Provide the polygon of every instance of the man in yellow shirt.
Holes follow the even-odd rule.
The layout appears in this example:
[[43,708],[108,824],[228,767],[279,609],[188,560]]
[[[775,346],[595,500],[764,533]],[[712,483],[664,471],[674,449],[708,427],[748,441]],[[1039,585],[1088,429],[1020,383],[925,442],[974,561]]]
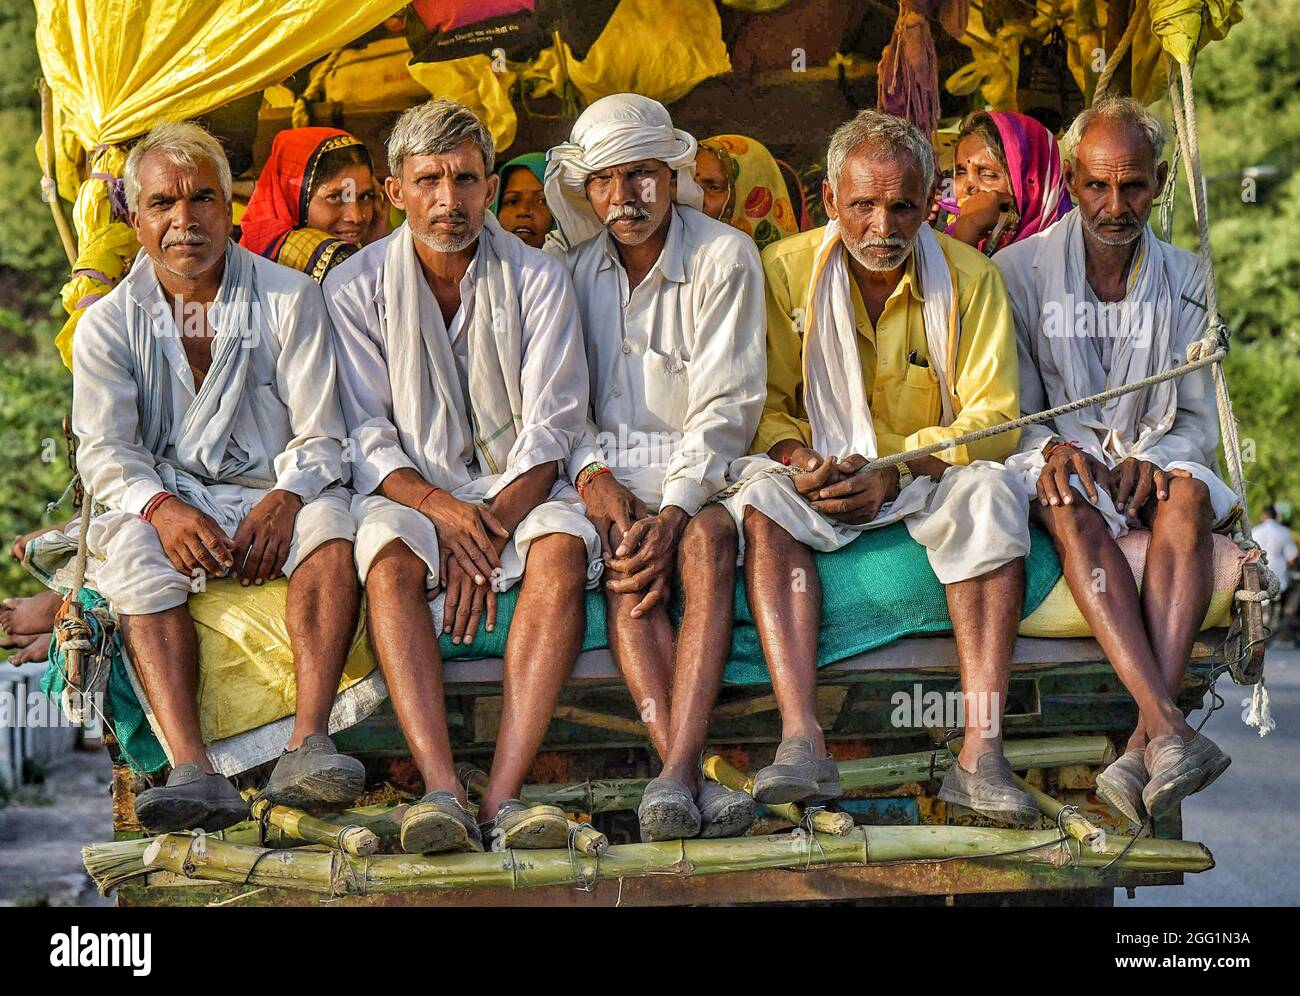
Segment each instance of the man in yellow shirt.
[[782,715],[783,734],[774,764],[757,774],[754,795],[759,802],[813,801],[836,797],[841,788],[816,717],[815,687],[821,592],[812,552],[840,549],[866,530],[902,520],[926,549],[934,572],[946,588],[963,680],[966,736],[957,763],[948,773],[939,797],[1015,825],[1037,820],[1035,802],[1015,785],[1001,749],[1000,724],[1023,593],[1023,557],[1028,551],[1027,500],[999,461],[1015,449],[1014,431],[879,470],[864,470],[869,461],[1007,422],[1019,415],[1017,354],[1011,312],[1000,273],[979,252],[933,231],[926,223],[934,172],[933,151],[920,131],[897,117],[866,110],[836,131],[829,148],[823,193],[830,225],[774,244],[763,253],[767,281],[768,399],[751,455],[736,465],[743,487],[725,502],[744,531],[746,586]]

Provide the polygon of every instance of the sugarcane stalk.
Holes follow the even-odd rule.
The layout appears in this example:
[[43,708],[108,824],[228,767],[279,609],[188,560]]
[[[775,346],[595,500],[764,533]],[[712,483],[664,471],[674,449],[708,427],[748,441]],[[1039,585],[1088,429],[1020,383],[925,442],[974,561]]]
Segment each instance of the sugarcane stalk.
[[1062,827],[1065,832],[1085,846],[1096,847],[1105,838],[1105,833],[1089,821],[1073,807],[1068,808],[1047,794],[1036,788],[1020,776],[1012,774],[1016,784],[1033,798],[1042,813],[1050,820]]
[[[804,825],[806,819],[814,832],[844,835],[852,830],[854,823],[850,814],[818,808],[813,809],[810,818],[804,807],[797,804],[763,804],[768,811],[796,826]],[[752,777],[736,768],[719,755],[711,754],[703,761],[702,770],[705,777],[733,790],[742,791],[752,795],[754,781]]]
[[581,824],[572,820],[568,820],[569,831],[574,847],[583,854],[595,858],[601,857],[608,851],[610,844],[607,836],[588,824]]
[[1098,852],[1069,837],[1062,841],[1056,831],[1024,831],[945,826],[900,826],[896,827],[856,827],[847,835],[790,835],[612,845],[599,859],[561,849],[430,855],[380,855],[358,860],[331,850],[304,849],[273,851],[205,838],[201,847],[188,834],[170,834],[154,839],[143,856],[145,869],[169,871],[192,879],[301,890],[332,895],[366,895],[436,888],[523,888],[592,882],[660,874],[698,876],[778,868],[802,869],[839,864],[861,864],[958,858],[1017,863],[1100,867],[1114,861],[1115,871],[1164,872],[1199,872],[1213,867],[1213,858],[1203,844],[1145,837],[1134,841],[1122,858],[1115,860],[1131,838],[1110,834]]
[[295,840],[334,848],[354,856],[363,857],[377,853],[380,842],[378,836],[369,829],[353,823],[342,825],[311,815],[297,808],[274,804],[266,798],[257,798],[254,790],[247,790],[244,794],[250,801],[250,814],[252,818],[276,829],[284,836]]
[[[890,787],[912,781],[922,781],[930,778],[933,758],[933,774],[942,775],[953,764],[953,754],[946,749],[905,754],[843,761],[838,762],[841,783],[845,789]],[[1004,741],[1003,752],[1013,770],[1025,770],[1029,768],[1052,768],[1075,764],[1096,765],[1114,760],[1114,750],[1108,738],[1098,735],[1033,738]],[[954,742],[953,753],[957,751],[959,742]]]

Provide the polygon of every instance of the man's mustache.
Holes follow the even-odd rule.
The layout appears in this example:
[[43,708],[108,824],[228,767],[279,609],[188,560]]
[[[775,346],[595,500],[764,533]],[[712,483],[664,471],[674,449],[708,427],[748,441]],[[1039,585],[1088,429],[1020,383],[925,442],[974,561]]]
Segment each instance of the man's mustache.
[[606,218],[604,223],[607,227],[620,220],[627,220],[642,221],[651,219],[651,214],[647,209],[633,205],[620,205],[612,208]]
[[467,222],[468,218],[464,213],[457,211],[452,211],[441,214],[429,216],[429,225],[434,225],[444,221],[450,221]]
[[162,248],[167,248],[177,245],[206,245],[210,244],[211,240],[205,236],[197,232],[188,232],[181,235],[165,239],[162,244]]
[[1113,216],[1103,213],[1097,216],[1095,224],[1100,225],[1120,225],[1128,227],[1136,227],[1139,223],[1135,215],[1129,213],[1119,216]]
[[859,250],[872,249],[878,249],[901,250],[908,248],[909,244],[906,240],[899,238],[882,238],[880,239],[864,239],[856,245]]

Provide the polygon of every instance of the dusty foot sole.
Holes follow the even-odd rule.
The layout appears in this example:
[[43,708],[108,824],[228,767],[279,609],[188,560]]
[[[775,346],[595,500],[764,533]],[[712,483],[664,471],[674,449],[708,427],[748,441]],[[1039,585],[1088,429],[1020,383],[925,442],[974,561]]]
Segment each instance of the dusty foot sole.
[[733,793],[731,797],[714,811],[707,814],[702,810],[699,837],[703,839],[727,838],[743,834],[751,827],[755,819],[755,804],[753,799],[743,793]]
[[1146,802],[1147,809],[1153,819],[1157,819],[1166,815],[1179,805],[1184,798],[1204,789],[1214,782],[1231,765],[1231,758],[1226,754],[1222,752],[1205,767],[1197,767],[1183,773],[1163,785]]
[[942,801],[962,806],[995,821],[1019,827],[1033,827],[1038,825],[1040,813],[1037,807],[1024,807],[1018,806],[996,807],[983,804],[978,804],[966,793],[942,787],[937,797]]
[[351,767],[338,766],[321,769],[305,774],[295,782],[272,790],[269,785],[264,795],[274,803],[310,811],[331,807],[344,806],[353,803],[364,789],[364,771]]
[[206,832],[215,832],[227,829],[245,820],[248,816],[247,806],[226,805],[214,807],[200,800],[166,797],[137,803],[136,815],[143,828],[153,834],[159,834],[189,830],[202,830]]
[[465,825],[453,816],[439,811],[419,811],[413,806],[402,822],[400,840],[403,851],[409,854],[438,853],[482,850],[481,846],[475,846]]
[[1117,778],[1107,778],[1105,770],[1096,779],[1097,794],[1113,809],[1123,815],[1133,824],[1139,825],[1146,821],[1146,810],[1141,798],[1141,787],[1134,789],[1134,785]]
[[563,814],[541,813],[523,817],[503,834],[502,840],[505,848],[512,849],[546,849],[567,847],[568,838],[568,823]]
[[697,814],[685,805],[670,799],[643,804],[638,811],[639,822],[643,837],[653,841],[688,839],[696,837],[701,831],[701,822]]
[[778,773],[767,773],[766,770],[758,772],[753,789],[753,798],[758,802],[764,804],[784,804],[808,801],[819,795],[819,783],[813,779]]

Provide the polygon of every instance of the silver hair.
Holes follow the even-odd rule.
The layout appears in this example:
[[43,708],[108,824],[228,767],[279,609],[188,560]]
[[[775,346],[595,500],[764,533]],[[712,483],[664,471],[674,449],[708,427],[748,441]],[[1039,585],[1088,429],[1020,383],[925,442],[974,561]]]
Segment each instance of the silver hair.
[[495,158],[494,145],[489,131],[479,118],[468,108],[454,101],[443,99],[434,99],[410,108],[399,117],[388,140],[387,153],[390,172],[400,178],[404,159],[409,156],[447,153],[468,139],[481,151],[485,167],[485,176],[492,174]]
[[139,174],[142,161],[150,152],[157,152],[175,165],[191,169],[196,168],[200,160],[208,159],[216,166],[224,199],[229,204],[232,198],[232,174],[228,159],[219,141],[204,128],[191,122],[168,121],[156,124],[130,151],[124,169],[124,191],[129,212],[137,212],[140,193]]
[[1126,123],[1140,130],[1150,145],[1154,165],[1160,163],[1166,139],[1166,130],[1161,120],[1143,104],[1134,98],[1125,96],[1110,96],[1082,111],[1075,119],[1064,136],[1062,143],[1066,157],[1073,164],[1077,164],[1076,153],[1089,127],[1098,119]]
[[832,188],[836,187],[844,164],[850,155],[864,145],[873,146],[872,158],[889,158],[904,150],[916,160],[927,185],[932,181],[935,163],[934,151],[929,141],[914,125],[902,118],[882,112],[868,109],[859,112],[855,117],[841,125],[832,136],[827,153],[827,176]]

